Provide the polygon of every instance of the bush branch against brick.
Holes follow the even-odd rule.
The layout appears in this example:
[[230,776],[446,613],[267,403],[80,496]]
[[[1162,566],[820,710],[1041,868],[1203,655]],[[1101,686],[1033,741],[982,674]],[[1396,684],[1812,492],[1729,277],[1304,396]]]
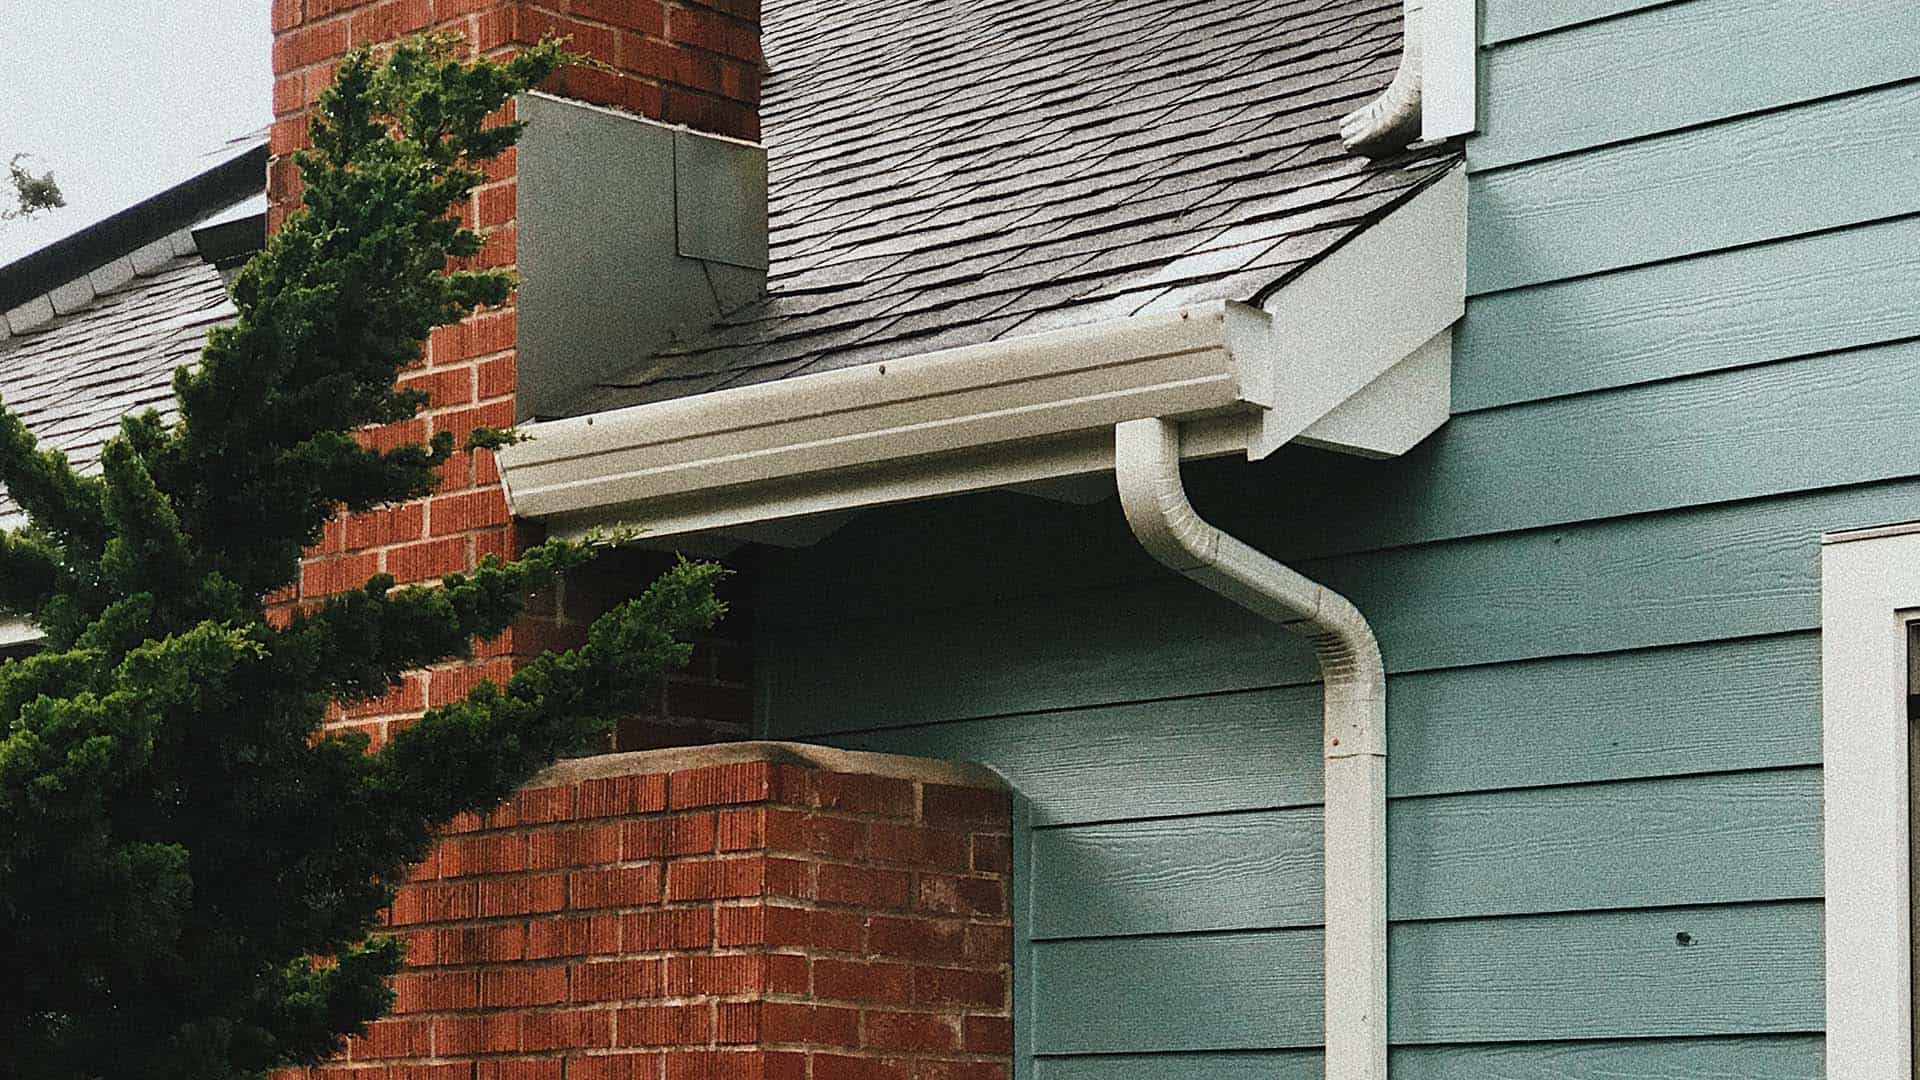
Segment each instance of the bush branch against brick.
[[[415,692],[407,671],[472,655],[473,641],[505,632],[538,584],[590,557],[584,547],[552,542],[432,583],[399,588],[388,574],[269,622],[261,601],[296,580],[302,555],[341,507],[361,512],[430,495],[438,467],[461,449],[444,430],[429,441],[358,438],[371,425],[404,426],[438,390],[394,382],[432,330],[508,298],[511,274],[470,266],[482,243],[455,215],[520,129],[497,118],[507,101],[569,59],[556,43],[531,44],[506,61],[463,61],[456,38],[410,38],[379,58],[362,49],[344,57],[298,158],[306,201],[233,282],[237,321],[212,333],[199,365],[176,374],[179,420],[134,415],[102,452],[103,477],[79,476],[58,453],[40,450],[18,417],[0,409],[0,478],[32,523],[0,538],[0,609],[33,619],[45,632],[45,651],[0,669],[0,1078],[223,1079],[327,1059],[350,1033],[407,1044],[403,1027],[368,1026],[390,1006],[401,946],[374,933],[408,867],[426,856],[436,829],[460,814],[488,810],[558,756],[603,735],[614,717],[638,707],[720,613],[713,566],[682,563],[595,622],[579,649],[541,657],[434,708],[372,753],[364,735],[325,733],[326,709]],[[498,897],[435,894],[430,911],[464,912]],[[597,852],[569,849],[535,855],[563,866]],[[595,886],[626,897],[629,885],[611,880]]]

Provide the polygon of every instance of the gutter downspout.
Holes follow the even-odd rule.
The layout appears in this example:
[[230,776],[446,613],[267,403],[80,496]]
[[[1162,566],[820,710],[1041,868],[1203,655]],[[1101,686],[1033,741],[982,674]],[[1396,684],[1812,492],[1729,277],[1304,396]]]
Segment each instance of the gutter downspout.
[[1379,646],[1363,615],[1348,601],[1202,520],[1191,506],[1180,478],[1180,425],[1163,417],[1122,422],[1116,426],[1116,477],[1124,513],[1138,541],[1161,563],[1314,644],[1324,679],[1325,1035],[1327,1080],[1383,1080],[1387,1077],[1386,772],[1385,673]]
[[1370,158],[1387,157],[1399,152],[1422,137],[1423,53],[1422,13],[1426,0],[1403,0],[1403,49],[1400,64],[1391,82],[1381,95],[1343,118],[1339,127],[1342,140],[1348,151]]

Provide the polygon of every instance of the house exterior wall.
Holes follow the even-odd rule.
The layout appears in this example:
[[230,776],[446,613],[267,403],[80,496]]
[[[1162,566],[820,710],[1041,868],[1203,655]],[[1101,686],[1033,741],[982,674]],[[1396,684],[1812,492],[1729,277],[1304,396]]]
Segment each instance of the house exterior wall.
[[[1397,1078],[1819,1077],[1822,1017],[1818,534],[1919,516],[1920,294],[1920,85],[1894,41],[1913,39],[1920,11],[1895,0],[1826,5],[1720,0],[1488,0],[1482,30],[1483,133],[1471,140],[1470,294],[1456,354],[1453,420],[1406,459],[1375,463],[1290,448],[1267,462],[1189,466],[1194,502],[1210,520],[1348,594],[1374,622],[1390,669],[1390,1027]],[[1151,562],[1131,539],[1114,501],[1077,507],[1002,493],[864,514],[815,548],[772,553],[763,567],[756,625],[758,723],[771,736],[990,763],[1016,790],[1017,1074],[1037,1080],[1320,1077],[1319,699],[1309,650]]]
[[[633,3],[529,0],[275,0],[272,14],[274,89],[268,184],[270,228],[298,205],[299,185],[292,154],[305,147],[312,111],[346,49],[427,31],[461,34],[480,52],[498,56],[518,44],[557,35],[598,64],[558,71],[545,89],[570,97],[732,137],[757,138],[760,55],[757,0],[639,0]],[[512,521],[491,450],[459,450],[440,470],[440,483],[428,499],[334,519],[305,559],[299,582],[269,599],[273,617],[289,619],[303,602],[361,587],[372,574],[386,572],[404,585],[471,568],[484,556],[512,557],[542,539],[539,529]],[[547,650],[578,645],[592,619],[645,584],[665,563],[643,556],[613,556],[558,587],[503,636],[478,648],[474,659],[412,674],[387,696],[334,713],[332,726],[364,731],[379,745],[393,725],[407,723],[427,708],[462,698],[481,679],[504,680],[523,662]],[[419,362],[402,375],[400,385],[427,392],[429,403],[415,419],[365,431],[364,440],[383,447],[424,441],[445,430],[463,447],[474,427],[510,427],[516,422],[518,299],[433,332]],[[623,723],[613,745],[624,750],[735,738],[746,732],[748,663],[743,620],[732,620],[702,644],[688,670],[672,676],[650,714]],[[463,217],[485,240],[472,266],[515,267],[517,159],[511,151],[488,165],[488,180],[473,193]]]

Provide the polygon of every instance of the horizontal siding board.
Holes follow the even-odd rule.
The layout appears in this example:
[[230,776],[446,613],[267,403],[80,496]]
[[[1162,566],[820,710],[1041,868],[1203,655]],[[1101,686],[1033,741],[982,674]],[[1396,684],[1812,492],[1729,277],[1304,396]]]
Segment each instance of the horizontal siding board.
[[1801,903],[1401,924],[1390,935],[1389,1014],[1393,1041],[1425,1043],[1718,1035],[1818,1031],[1824,1024],[1821,903]]
[[[1920,340],[1544,401],[1458,417],[1392,467],[1327,455],[1301,471],[1287,501],[1324,507],[1322,514],[1297,516],[1285,542],[1294,554],[1326,554],[1363,541],[1371,546],[1401,545],[1552,526],[1920,475],[1920,442],[1909,435],[1920,408]],[[1234,511],[1217,515],[1228,528]]]
[[1552,31],[1673,2],[1671,0],[1486,0],[1483,6],[1481,37],[1483,44],[1495,44],[1513,39]]
[[[1477,1046],[1401,1047],[1391,1052],[1390,1071],[1395,1080],[1819,1080],[1823,1075],[1824,1040],[1816,1035],[1500,1044]],[[1033,1064],[1035,1080],[1323,1080],[1322,1055],[1312,1051],[1140,1054],[1041,1058]]]
[[1908,84],[1610,147],[1474,177],[1470,183],[1468,264],[1469,292],[1478,294],[1912,213],[1920,187],[1920,86]]
[[[1821,759],[1818,635],[1802,633],[1633,652],[1441,670],[1393,676],[1388,687],[1389,791],[1397,797],[1818,764]],[[847,748],[981,762],[999,770],[1026,799],[1037,823],[1046,826],[1314,805],[1321,798],[1321,696],[1316,685],[832,735],[829,741]]]
[[992,719],[833,735],[829,741],[846,748],[982,762],[1001,772],[1029,804],[1035,824],[1045,826],[1182,814],[1201,814],[1315,804],[1321,800],[1320,689],[1313,685]]
[[1819,638],[1815,631],[1633,652],[1446,670],[1395,677],[1389,687],[1389,789],[1402,796],[1815,764],[1821,762]]
[[1920,218],[1909,218],[1476,298],[1456,331],[1452,390],[1456,413],[1906,339],[1920,336],[1920,307],[1910,302],[1920,291]]
[[[1390,671],[1405,672],[1736,638],[1810,629],[1818,624],[1817,542],[1823,531],[1910,519],[1920,504],[1920,483],[1903,482],[1601,522],[1568,529],[1504,535],[1301,564],[1302,571],[1347,594],[1373,622]],[[948,609],[936,618],[916,612],[803,632],[764,632],[764,714],[773,733],[790,736],[911,721],[930,722],[1301,683],[1313,680],[1317,668],[1304,645],[1188,581],[1167,575],[1144,584]]]
[[1812,898],[1821,895],[1821,769],[1807,768],[1428,798],[1393,803],[1389,815],[1389,903],[1395,919],[1425,919]]
[[[1821,893],[1820,769],[1809,768],[1399,800],[1389,807],[1389,914],[1396,920],[1508,916],[1652,906],[1666,907],[1812,898]],[[1318,926],[1322,918],[1322,817],[1317,807],[1256,813],[1046,829],[1033,834],[1033,936],[1040,939]]]
[[1180,937],[1099,939],[1035,943],[1031,952],[1035,976],[1035,1052],[1043,1054],[1315,1047],[1322,1043],[1322,934],[1315,930]]
[[[1396,1044],[1479,1043],[1815,1032],[1823,1025],[1820,904],[1805,902],[1395,924],[1389,933],[1389,1035]],[[1310,929],[1269,932],[1045,942],[1035,944],[1035,1052],[1045,1054],[1284,1049],[1316,1046],[1321,1040],[1321,934]]]
[[1862,42],[1920,41],[1920,6],[1909,0],[1853,0],[1840,4],[1809,4],[1802,0],[1693,0],[1603,21],[1489,50],[1482,66],[1487,108],[1478,136],[1468,146],[1469,169],[1499,167],[1884,84],[1920,74],[1910,49],[1862,47]]
[[1315,926],[1323,922],[1322,816],[1318,808],[1038,830],[1033,836],[1034,938]]

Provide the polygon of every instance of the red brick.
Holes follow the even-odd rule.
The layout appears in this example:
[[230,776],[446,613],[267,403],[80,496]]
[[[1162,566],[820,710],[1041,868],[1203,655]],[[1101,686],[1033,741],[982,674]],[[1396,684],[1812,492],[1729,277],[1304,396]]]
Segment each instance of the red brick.
[[364,586],[368,579],[379,571],[379,556],[371,554],[364,554],[310,561],[302,566],[301,594],[307,598],[340,593]]
[[720,811],[717,818],[719,848],[723,851],[761,850],[765,845],[765,822],[768,811],[762,808]]
[[526,869],[526,838],[522,835],[490,835],[450,840],[442,843],[442,876],[455,877],[478,874],[516,872]]
[[480,399],[485,400],[512,395],[517,390],[517,360],[512,354],[480,362],[477,369],[477,392]]
[[428,973],[404,971],[394,976],[395,1013],[435,1012],[475,1008],[479,1006],[479,976],[473,972]]
[[469,568],[466,542],[460,538],[428,541],[391,548],[385,552],[385,571],[401,584],[440,578]]
[[688,770],[671,774],[668,778],[669,805],[675,809],[766,801],[774,796],[773,766],[766,762],[744,762]]
[[911,817],[914,808],[913,785],[904,780],[855,774],[819,773],[813,777],[819,808],[844,812],[901,818]]
[[958,1018],[948,1015],[887,1011],[868,1011],[863,1015],[862,1046],[872,1050],[922,1053],[952,1052],[960,1049],[961,1041]]
[[377,44],[394,41],[403,36],[426,28],[433,21],[430,0],[385,0],[355,13],[350,19],[350,34],[352,45]]
[[701,812],[690,814],[678,814],[668,819],[667,836],[667,854],[672,855],[705,854],[715,852],[717,845],[717,833],[716,818],[713,812]]
[[1005,1007],[1007,994],[1007,975],[1004,970],[983,971],[943,968],[917,968],[912,971],[913,999],[916,1004],[927,1005],[959,1004],[993,1008]]
[[974,923],[967,925],[963,957],[967,962],[977,964],[1007,964],[1012,954],[1012,929],[1010,925],[1002,924],[997,925]]
[[904,908],[908,902],[911,879],[906,872],[830,864],[818,867],[817,895],[820,902],[883,908]]
[[566,905],[566,882],[563,874],[547,874],[524,877],[486,879],[480,882],[479,903],[481,915],[487,917],[550,913],[562,910]]
[[424,510],[420,504],[415,503],[393,508],[349,514],[345,521],[344,542],[346,547],[357,550],[423,538],[424,534]]
[[897,1003],[904,1004],[912,1000],[913,970],[905,965],[819,959],[811,964],[815,996],[822,1001]]
[[762,58],[758,34],[750,24],[721,15],[688,7],[677,7],[671,11],[666,34],[671,40],[752,63],[758,64]]
[[922,796],[924,817],[931,824],[963,823],[1010,828],[1010,806],[1008,798],[1003,792],[929,783],[923,786]]
[[959,962],[964,956],[965,924],[957,921],[876,916],[867,921],[868,952],[878,956],[924,961]]
[[494,1009],[553,1004],[565,1001],[568,995],[567,969],[560,965],[531,965],[480,972],[480,998],[482,1007]]
[[763,858],[754,858],[676,862],[668,865],[667,896],[670,901],[743,897],[764,895],[766,881],[766,863]]
[[434,932],[433,947],[435,962],[442,964],[492,963],[521,960],[525,955],[526,929],[518,923],[494,926],[469,926],[445,929]]
[[436,433],[443,431],[452,433],[458,445],[464,446],[472,432],[476,427],[508,428],[514,425],[514,404],[509,401],[501,401],[435,414],[431,417],[432,430]]
[[970,1015],[965,1018],[963,1030],[965,1048],[970,1052],[1003,1054],[1012,1051],[1012,1023],[1010,1017]]
[[571,876],[571,904],[574,909],[637,906],[657,903],[662,897],[661,872],[657,865],[577,872]]
[[528,863],[531,868],[540,869],[612,864],[621,857],[621,830],[614,824],[546,829],[532,833],[528,839]]
[[662,995],[664,962],[656,959],[624,960],[588,963],[573,967],[571,977],[571,998],[575,1001],[632,1001],[658,997]]
[[916,883],[915,906],[918,910],[948,914],[964,914],[986,916],[1003,916],[1008,912],[1004,880],[999,878],[961,877],[932,874],[920,874]]
[[1000,834],[974,834],[971,839],[971,861],[972,869],[983,872],[1004,875],[1011,873],[1011,836]]
[[662,1005],[618,1010],[616,1042],[620,1046],[685,1046],[706,1044],[709,1037],[709,1008],[704,1005]]
[[374,1061],[383,1058],[425,1057],[432,1052],[432,1033],[425,1020],[377,1020],[367,1026],[365,1037],[348,1040],[348,1053],[355,1061]]
[[534,959],[595,954],[611,954],[620,950],[620,925],[617,917],[610,915],[594,915],[538,920],[527,925],[527,956]]
[[522,1038],[524,1048],[529,1051],[594,1047],[608,1047],[612,1045],[612,1011],[604,1009],[528,1013],[524,1016]]
[[490,661],[482,663],[440,669],[431,673],[428,691],[428,703],[431,708],[464,699],[481,682],[505,683],[512,673],[512,664],[507,661]]
[[572,784],[552,787],[520,791],[509,803],[513,810],[515,823],[523,825],[547,823],[571,819],[575,816],[575,803],[576,789]]
[[630,913],[622,916],[621,927],[622,950],[628,953],[644,953],[667,950],[697,949],[712,946],[715,936],[713,908],[697,907]]
[[488,1012],[478,1016],[438,1019],[433,1022],[434,1053],[439,1056],[449,1056],[518,1051],[521,1047],[521,1022],[523,1014],[513,1011]]
[[864,857],[868,848],[868,828],[866,823],[850,819],[815,814],[808,819],[807,828],[809,849],[816,853],[843,860],[856,860]]
[[964,872],[972,868],[967,834],[937,829],[887,823],[874,823],[870,828],[867,855],[875,861]]
[[290,30],[275,37],[272,48],[272,66],[275,74],[282,74],[344,54],[348,46],[348,23],[344,20],[338,19]]
[[429,504],[430,533],[434,536],[444,536],[508,523],[511,519],[502,489],[490,488],[457,495],[435,498]]
[[474,400],[475,386],[475,373],[467,367],[436,370],[400,379],[399,385],[402,389],[420,391],[428,395],[426,407],[436,409],[468,404]]
[[764,953],[676,956],[666,960],[665,989],[667,994],[674,997],[735,995],[764,990],[766,983]]

